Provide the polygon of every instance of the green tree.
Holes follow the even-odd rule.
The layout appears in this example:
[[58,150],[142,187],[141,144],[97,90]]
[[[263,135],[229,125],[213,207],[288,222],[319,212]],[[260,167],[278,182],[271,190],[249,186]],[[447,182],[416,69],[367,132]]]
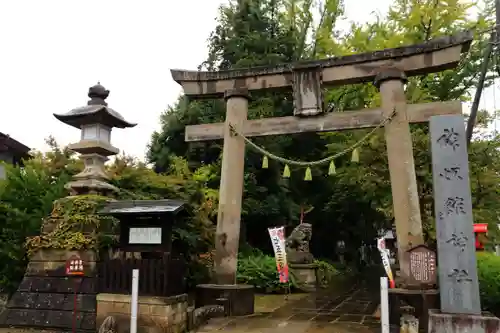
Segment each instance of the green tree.
[[[313,5],[312,1],[288,1],[266,0],[264,1],[232,1],[226,6],[221,7],[218,20],[219,24],[210,37],[208,60],[201,66],[216,70],[289,62],[309,56],[310,52],[306,50],[306,38],[313,28],[310,10]],[[225,104],[220,101],[186,103],[184,99],[178,104],[171,108],[161,116],[162,131],[153,135],[149,156],[149,160],[154,163],[157,171],[162,171],[168,169],[170,155],[187,156],[190,166],[195,167],[204,163],[219,162],[221,151],[221,142],[189,144],[183,143],[183,132],[186,125],[207,122],[224,121]],[[241,235],[255,235],[254,240],[261,240],[266,227],[283,223],[295,225],[299,216],[299,204],[294,201],[289,188],[281,179],[281,166],[272,164],[268,170],[261,170],[262,156],[252,151],[246,151],[245,198],[243,205],[244,225],[259,225],[259,228],[248,228],[248,232]],[[307,154],[312,157],[319,155],[310,152],[313,145],[321,150],[324,146],[315,134],[308,138],[295,136],[268,138],[260,138],[255,141],[276,153],[298,157]],[[291,93],[273,93],[252,94],[256,100],[250,104],[249,118],[255,118],[286,115],[292,113]],[[329,1],[321,8],[324,18],[322,23],[324,27],[342,12],[340,3],[338,8],[333,8],[334,2]],[[304,45],[304,51],[297,52],[296,42],[301,40]],[[217,187],[219,180],[218,175],[213,180],[213,184]],[[268,245],[266,239],[258,245]]]
[[[476,29],[477,33],[470,50],[457,69],[410,78],[406,90],[408,101],[412,103],[452,100],[470,101],[470,92],[476,85],[484,47],[488,39],[483,29],[492,25],[491,4],[480,10],[478,17],[471,17],[468,11],[475,6],[475,2],[454,0],[442,1],[394,0],[387,15],[376,17],[372,23],[352,24],[348,32],[339,32],[335,25],[343,12],[342,1],[282,0],[240,0],[221,7],[218,20],[219,24],[209,39],[209,53],[203,67],[216,70],[346,55],[421,43],[433,38],[456,33],[466,29]],[[243,224],[250,243],[269,249],[265,227],[278,224],[296,225],[301,204],[316,207],[307,217],[314,223],[313,250],[320,255],[332,256],[334,250],[332,246],[336,239],[344,238],[351,250],[358,249],[360,242],[373,239],[379,227],[392,225],[392,201],[385,143],[382,130],[361,148],[361,160],[359,164],[351,164],[349,155],[337,160],[337,176],[325,178],[326,167],[314,169],[312,182],[303,182],[303,170],[292,170],[291,180],[281,179],[282,166],[270,160],[269,169],[261,170],[262,156],[249,149],[246,155]],[[183,132],[186,125],[224,121],[224,105],[221,101],[197,102],[187,103],[182,100],[161,116],[162,131],[153,135],[149,157],[159,170],[168,168],[170,156],[186,156],[190,166],[196,167],[204,163],[220,163],[221,142],[188,144],[183,141]],[[255,138],[253,141],[280,156],[296,160],[316,160],[344,149],[360,139],[367,131],[360,130],[336,133],[292,135],[269,138]],[[476,222],[492,221],[496,204],[492,199],[496,193],[496,138],[479,137],[470,147],[471,175],[477,185],[473,185]],[[434,229],[431,168],[427,125],[413,125],[412,131],[419,195],[424,226],[430,241],[434,236]],[[377,89],[371,84],[345,86],[326,90],[326,104],[333,106],[333,112],[346,112],[350,110],[378,106],[381,100]],[[253,100],[249,108],[249,118],[292,115],[291,93],[252,93]],[[212,186],[217,186],[219,172],[216,166]],[[491,85],[493,75],[488,75],[486,84]]]
[[[468,53],[456,69],[423,76],[411,77],[406,88],[407,99],[412,103],[435,101],[457,100],[470,101],[470,92],[476,86],[483,56],[482,51],[489,39],[481,32],[492,24],[491,10],[481,11],[477,18],[470,18],[466,13],[474,6],[474,2],[452,1],[443,1],[423,2],[415,0],[410,1],[396,0],[390,8],[387,17],[379,18],[374,23],[353,25],[350,32],[343,37],[344,54],[372,51],[380,49],[420,43],[440,36],[454,34],[465,29],[475,29],[479,31]],[[351,171],[369,177],[370,181],[365,183],[369,192],[375,194],[373,203],[388,217],[392,217],[392,204],[390,196],[390,186],[386,159],[380,159],[373,156],[385,156],[385,146],[382,132],[378,137],[373,139],[369,146],[370,152],[363,154],[360,168]],[[434,235],[434,212],[432,192],[432,179],[427,125],[413,125],[412,130],[414,152],[422,217],[424,227],[431,239]],[[381,99],[373,86],[365,85],[357,91],[357,101],[361,100],[368,105],[374,107],[379,105]],[[477,149],[483,145],[485,140],[494,146],[495,139],[482,137],[471,145],[470,152],[471,170],[475,170],[477,163],[485,164],[478,159]],[[497,181],[492,176],[496,172],[493,164],[482,169],[477,176],[486,183]],[[487,75],[486,86],[491,85],[494,74]],[[485,222],[476,213],[475,217],[477,222]],[[474,187],[473,194],[477,203],[477,192]]]
[[[25,244],[27,238],[39,235],[43,220],[51,213],[55,201],[68,195],[64,187],[74,174],[82,170],[83,164],[66,148],[62,148],[50,137],[47,141],[51,149],[46,153],[35,152],[32,158],[24,162],[24,167],[7,166],[7,178],[0,181],[0,290],[13,291],[23,276],[28,259]],[[188,259],[190,269],[198,267],[199,253],[209,252],[213,241],[213,219],[218,198],[218,191],[207,186],[213,173],[211,164],[192,171],[188,168],[185,159],[175,157],[171,166],[166,174],[158,174],[133,158],[126,156],[119,156],[107,167],[112,183],[120,189],[116,199],[156,199],[171,198],[186,202],[187,217],[174,226],[174,248]],[[204,272],[190,272],[198,275]]]
[[75,163],[71,163],[71,154],[68,150],[60,148],[50,137],[47,141],[52,150],[46,154],[35,153],[33,158],[24,162],[24,168],[7,165],[7,178],[0,181],[0,290],[11,291],[16,288],[24,273],[27,262],[24,246],[25,238],[39,234],[42,219],[50,213],[53,201],[65,195],[64,185],[69,179],[71,170],[77,170]]

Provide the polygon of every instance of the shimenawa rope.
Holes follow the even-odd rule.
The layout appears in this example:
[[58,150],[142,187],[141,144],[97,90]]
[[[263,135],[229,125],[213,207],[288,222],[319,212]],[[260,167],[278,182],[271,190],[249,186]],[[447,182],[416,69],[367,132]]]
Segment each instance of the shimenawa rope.
[[256,144],[246,137],[237,131],[232,124],[228,124],[232,133],[239,136],[243,138],[246,143],[251,147],[269,158],[282,163],[292,165],[303,167],[308,167],[315,166],[327,163],[333,160],[350,152],[359,147],[364,143],[379,129],[384,126],[391,121],[397,111],[394,109],[392,113],[383,120],[380,124],[367,134],[360,140],[354,144],[338,153],[316,161],[307,162],[301,161],[296,161],[280,157],[268,151],[260,146]]

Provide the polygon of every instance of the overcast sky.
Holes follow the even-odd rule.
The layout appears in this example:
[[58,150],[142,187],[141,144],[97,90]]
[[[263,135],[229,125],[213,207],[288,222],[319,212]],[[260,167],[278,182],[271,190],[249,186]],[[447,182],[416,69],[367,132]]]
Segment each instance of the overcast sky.
[[[180,1],[150,0],[135,1],[125,0],[17,0],[13,1],[0,1],[0,108],[1,112],[0,131],[11,136],[32,148],[42,150],[46,149],[44,138],[52,134],[62,146],[80,139],[79,131],[57,121],[52,114],[68,112],[71,108],[86,105],[88,88],[99,81],[110,91],[109,105],[123,115],[128,121],[139,123],[135,128],[123,130],[115,129],[112,135],[112,143],[121,150],[143,159],[152,131],[159,129],[159,117],[168,105],[175,102],[181,91],[180,87],[171,79],[169,68],[194,69],[207,57],[206,41],[215,24],[218,7],[225,0],[184,0]],[[345,2],[347,21],[353,20],[363,22],[373,17],[373,11],[384,13],[391,0],[350,0]]]

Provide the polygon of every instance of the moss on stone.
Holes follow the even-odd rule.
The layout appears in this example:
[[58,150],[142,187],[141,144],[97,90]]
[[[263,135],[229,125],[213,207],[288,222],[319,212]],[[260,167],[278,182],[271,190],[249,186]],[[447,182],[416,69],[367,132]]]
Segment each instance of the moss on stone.
[[108,216],[99,215],[98,212],[104,205],[112,199],[103,196],[95,195],[77,195],[63,198],[55,201],[50,215],[44,219],[40,236],[29,237],[26,242],[26,248],[29,255],[30,255],[41,249],[90,250],[96,250],[108,246],[115,241],[116,237],[112,234],[117,224],[117,220]]

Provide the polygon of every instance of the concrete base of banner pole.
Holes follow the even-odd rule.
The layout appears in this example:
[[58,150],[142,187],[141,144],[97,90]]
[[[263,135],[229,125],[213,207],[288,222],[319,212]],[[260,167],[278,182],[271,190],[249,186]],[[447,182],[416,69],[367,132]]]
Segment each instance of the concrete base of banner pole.
[[429,310],[429,320],[428,333],[471,333],[469,332],[477,333],[500,333],[500,319],[486,312],[484,312],[480,315],[453,314],[443,313],[439,310]]
[[291,263],[289,266],[290,272],[293,276],[295,280],[297,287],[301,290],[305,292],[313,292],[317,290],[318,284],[317,272],[318,266],[315,264],[302,264]]
[[236,284],[230,285],[220,284],[201,284],[196,286],[195,299],[195,307],[197,308],[209,305],[224,305],[226,314],[229,316],[242,316],[249,315],[254,313],[254,309],[255,291],[253,286],[244,284]]

